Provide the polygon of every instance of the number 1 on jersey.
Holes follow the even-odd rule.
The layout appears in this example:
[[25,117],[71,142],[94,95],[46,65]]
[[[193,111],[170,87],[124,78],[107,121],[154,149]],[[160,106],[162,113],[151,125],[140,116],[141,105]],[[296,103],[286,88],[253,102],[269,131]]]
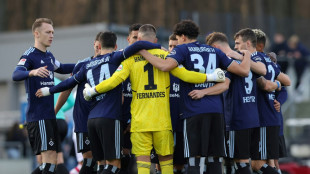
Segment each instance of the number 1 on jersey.
[[148,74],[148,85],[143,86],[145,87],[145,90],[153,90],[157,89],[157,85],[155,84],[154,83],[154,75],[153,66],[149,63],[147,63],[144,67],[144,72],[146,72],[147,70]]

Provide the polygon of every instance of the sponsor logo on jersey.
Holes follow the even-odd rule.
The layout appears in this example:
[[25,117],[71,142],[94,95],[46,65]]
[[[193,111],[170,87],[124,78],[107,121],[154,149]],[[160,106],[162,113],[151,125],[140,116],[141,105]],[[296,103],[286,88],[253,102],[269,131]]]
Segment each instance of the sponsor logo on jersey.
[[116,71],[118,72],[122,70],[123,69],[123,65],[121,64],[117,69]]
[[54,86],[54,81],[51,81],[47,82],[41,81],[40,84],[42,86]]
[[132,97],[132,93],[123,93],[124,97]]
[[22,58],[24,59],[20,59],[19,63],[16,65],[24,65],[26,61],[26,59]]
[[170,93],[169,96],[171,98],[180,98],[180,94],[175,93],[173,94]]

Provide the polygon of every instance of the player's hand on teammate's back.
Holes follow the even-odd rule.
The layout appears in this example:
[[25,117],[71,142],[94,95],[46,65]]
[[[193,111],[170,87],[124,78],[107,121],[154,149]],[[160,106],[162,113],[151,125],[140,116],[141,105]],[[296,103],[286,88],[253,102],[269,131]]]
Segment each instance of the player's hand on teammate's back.
[[205,81],[210,82],[224,82],[225,80],[225,75],[224,71],[219,68],[215,69],[213,73],[207,74],[207,80]]
[[281,105],[280,102],[278,102],[275,98],[274,103],[274,107],[278,113],[279,112],[280,112]]
[[36,93],[35,94],[38,98],[46,96],[49,96],[50,95],[49,88],[50,87],[45,87],[38,89]]
[[47,66],[43,66],[45,67],[41,67],[30,71],[29,75],[30,77],[34,76],[43,77],[41,78],[49,77],[49,69],[48,71]]
[[92,97],[96,95],[97,94],[98,94],[95,89],[95,87],[92,88],[87,82],[85,85],[84,91],[83,89],[83,94],[84,98],[86,101],[90,101]]

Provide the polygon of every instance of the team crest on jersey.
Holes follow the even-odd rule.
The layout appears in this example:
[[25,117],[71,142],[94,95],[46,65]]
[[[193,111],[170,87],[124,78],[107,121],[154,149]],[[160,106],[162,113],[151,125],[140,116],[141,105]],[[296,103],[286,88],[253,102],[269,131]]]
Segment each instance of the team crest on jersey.
[[127,91],[130,92],[131,92],[131,85],[130,81],[127,85]]
[[54,78],[53,73],[52,71],[49,71],[49,76],[52,80]]
[[120,65],[117,69],[116,71],[121,71],[123,69],[123,65]]
[[180,89],[180,88],[179,84],[175,83],[173,83],[173,91],[177,93]]
[[20,59],[19,63],[16,65],[24,65],[26,61],[26,59],[24,58],[22,59]]

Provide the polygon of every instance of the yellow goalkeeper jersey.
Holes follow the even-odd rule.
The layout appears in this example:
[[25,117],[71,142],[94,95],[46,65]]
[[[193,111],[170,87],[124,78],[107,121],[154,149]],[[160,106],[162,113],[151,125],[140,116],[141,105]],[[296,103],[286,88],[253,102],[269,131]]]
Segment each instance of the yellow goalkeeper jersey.
[[[112,76],[112,77],[102,82],[96,86],[96,92],[103,93],[109,91],[126,79],[130,74],[130,78],[132,91],[131,116],[132,114],[131,123],[131,132],[142,132],[153,131],[172,130],[169,101],[170,81],[169,72],[164,72],[154,67],[140,55],[134,55],[127,59],[124,60]],[[191,83],[202,83],[206,81],[206,74],[185,70],[185,68],[176,68],[171,71],[171,73],[184,81]],[[169,53],[160,49],[147,50],[152,54],[164,60]]]

